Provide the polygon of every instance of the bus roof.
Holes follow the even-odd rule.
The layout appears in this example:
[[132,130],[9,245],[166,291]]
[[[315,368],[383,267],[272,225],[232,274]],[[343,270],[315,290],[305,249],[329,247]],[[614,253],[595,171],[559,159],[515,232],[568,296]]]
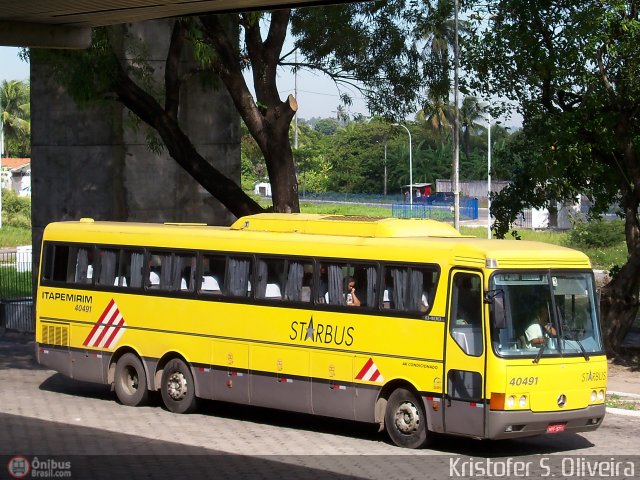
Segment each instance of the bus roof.
[[364,216],[354,216],[311,214],[285,214],[267,213],[243,217],[237,220],[230,228],[234,230],[238,230],[325,235],[354,236],[385,238],[412,237],[440,237],[444,238],[461,237],[460,233],[448,224],[428,219],[410,219],[384,218]]
[[527,241],[478,239],[474,237],[463,237],[450,225],[431,220],[413,219],[373,219],[369,217],[345,217],[332,215],[284,214],[260,214],[240,218],[230,227],[203,226],[195,224],[161,224],[95,221],[88,219],[72,222],[58,222],[47,225],[44,240],[83,243],[100,243],[108,245],[121,245],[231,251],[345,258],[440,263],[479,268],[487,266],[497,268],[590,268],[589,258],[581,252],[556,245]]

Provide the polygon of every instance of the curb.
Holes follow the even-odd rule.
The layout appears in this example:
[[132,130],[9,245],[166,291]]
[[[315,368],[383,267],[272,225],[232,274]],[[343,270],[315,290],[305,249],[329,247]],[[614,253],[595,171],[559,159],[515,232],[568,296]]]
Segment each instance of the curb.
[[636,411],[623,409],[618,408],[606,407],[606,413],[609,414],[619,415],[623,416],[640,417],[640,411]]
[[633,398],[640,399],[640,394],[631,393],[627,393],[618,391],[607,390],[606,392],[607,394],[616,395],[622,397]]

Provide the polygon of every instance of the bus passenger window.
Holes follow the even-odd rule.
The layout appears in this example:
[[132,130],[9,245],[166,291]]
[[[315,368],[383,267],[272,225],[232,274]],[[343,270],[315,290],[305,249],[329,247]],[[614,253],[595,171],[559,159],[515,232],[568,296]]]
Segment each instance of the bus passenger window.
[[226,257],[222,256],[208,255],[203,255],[202,260],[202,273],[203,273],[201,281],[200,292],[207,295],[220,295],[224,289],[225,281]]
[[385,266],[383,278],[384,283],[382,305],[383,309],[425,313],[429,310],[435,296],[435,288],[437,277],[437,272],[436,268],[395,266]]
[[266,259],[262,258],[257,260],[256,285],[255,298],[271,300],[282,300],[282,291],[281,287],[284,274],[284,259]]
[[251,262],[250,258],[244,257],[230,257],[228,263],[228,273],[227,278],[226,293],[231,296],[242,297],[249,297],[251,290],[251,284],[250,280],[251,270]]
[[122,287],[137,288],[142,288],[143,284],[143,276],[144,256],[142,251],[134,251],[126,249],[122,253],[122,257],[121,268],[118,274],[115,285]]
[[109,249],[101,248],[98,252],[98,259],[96,284],[103,286],[112,286],[120,284],[117,276],[119,268],[119,257],[120,251],[115,249]]
[[150,271],[149,280],[151,288],[157,288],[161,290],[174,292],[181,291],[193,291],[195,270],[195,255],[191,254],[178,254],[166,252],[151,252],[150,257]]
[[318,303],[327,303],[331,305],[354,306],[376,308],[377,296],[377,269],[375,265],[357,264],[344,264],[322,263],[319,282]]
[[73,247],[71,250],[71,255],[76,257],[75,270],[75,275],[74,282],[80,284],[91,284],[92,280],[93,266],[92,268],[93,258],[93,249],[84,247]]
[[289,301],[310,302],[311,298],[311,290],[313,274],[313,265],[311,262],[295,261],[291,260],[287,262],[284,298]]
[[45,257],[43,273],[43,279],[58,282],[73,282],[75,271],[75,257],[70,256],[69,246],[63,245],[54,245],[48,244],[45,248]]

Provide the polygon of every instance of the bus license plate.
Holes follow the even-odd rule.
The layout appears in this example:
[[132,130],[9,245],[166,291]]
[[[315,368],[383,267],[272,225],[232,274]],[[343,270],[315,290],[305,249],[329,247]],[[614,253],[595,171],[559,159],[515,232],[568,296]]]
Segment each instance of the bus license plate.
[[547,433],[555,433],[564,432],[566,424],[562,423],[560,424],[549,424],[547,427]]

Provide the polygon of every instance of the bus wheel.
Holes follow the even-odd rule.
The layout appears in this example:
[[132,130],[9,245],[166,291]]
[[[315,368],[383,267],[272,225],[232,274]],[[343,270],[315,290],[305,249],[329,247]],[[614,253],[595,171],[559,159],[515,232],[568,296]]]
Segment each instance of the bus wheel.
[[161,393],[163,401],[168,410],[175,413],[189,413],[194,411],[196,407],[195,384],[189,367],[180,359],[173,359],[166,364],[163,371],[161,383]]
[[114,386],[117,397],[122,404],[129,406],[139,406],[145,404],[148,398],[147,379],[141,360],[134,353],[126,353],[117,361],[114,382]]
[[426,444],[427,439],[426,416],[422,404],[412,392],[402,388],[397,388],[389,397],[385,413],[385,427],[392,441],[398,446],[406,448],[419,448]]

